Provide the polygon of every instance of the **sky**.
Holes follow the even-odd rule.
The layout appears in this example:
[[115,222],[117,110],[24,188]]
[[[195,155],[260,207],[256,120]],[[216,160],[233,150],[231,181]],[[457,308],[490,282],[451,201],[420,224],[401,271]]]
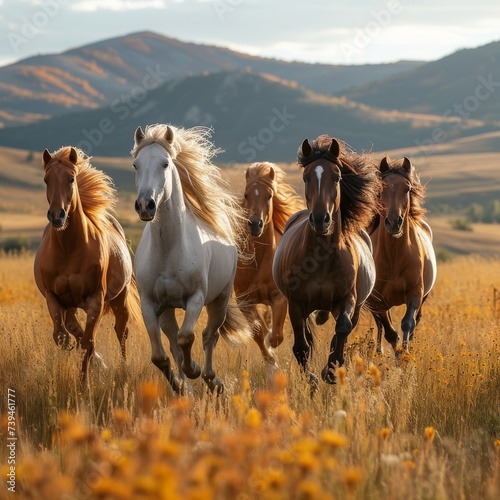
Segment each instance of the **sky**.
[[139,31],[151,31],[184,41],[220,46],[263,57],[333,64],[357,64],[395,62],[401,60],[436,60],[463,48],[477,47],[500,39],[500,1],[494,0],[218,0],[0,0],[0,67],[37,54],[57,53],[94,42]]

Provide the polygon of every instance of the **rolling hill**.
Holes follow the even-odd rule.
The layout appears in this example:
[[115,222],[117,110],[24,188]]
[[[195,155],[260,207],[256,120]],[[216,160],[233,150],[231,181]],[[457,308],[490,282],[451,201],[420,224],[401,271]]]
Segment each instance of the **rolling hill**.
[[[270,75],[256,74],[250,71],[230,71],[181,78],[164,84],[144,94],[140,99],[118,100],[109,107],[83,112],[68,114],[21,127],[11,127],[0,130],[0,145],[39,151],[46,147],[52,150],[68,144],[79,146],[89,155],[126,156],[132,147],[133,133],[136,127],[154,123],[170,123],[186,127],[203,125],[213,127],[215,144],[226,151],[219,159],[224,162],[247,162],[256,160],[293,161],[298,146],[304,137],[314,138],[324,132],[345,140],[356,150],[379,150],[410,146],[431,136],[433,129],[451,123],[444,117],[385,111],[350,101],[344,98],[318,94],[297,85]],[[474,122],[464,131],[469,134],[490,131],[480,122]]]
[[355,84],[366,83],[419,66],[421,62],[402,62],[391,64],[348,66],[288,62],[251,56],[219,47],[184,42],[150,32],[141,32],[99,42],[57,54],[32,57],[0,69],[0,126],[20,125],[78,110],[93,109],[110,104],[116,100],[143,90],[150,90],[167,81],[191,75],[249,68],[256,72],[266,72],[288,80],[295,80],[301,85],[317,92],[332,94],[348,88]]
[[347,91],[346,95],[349,99],[373,106],[389,109],[405,110],[418,113],[429,113],[454,117],[459,121],[464,118],[481,120],[500,125],[500,40],[474,49],[463,49],[439,60],[421,65],[409,71],[374,82],[357,86]]

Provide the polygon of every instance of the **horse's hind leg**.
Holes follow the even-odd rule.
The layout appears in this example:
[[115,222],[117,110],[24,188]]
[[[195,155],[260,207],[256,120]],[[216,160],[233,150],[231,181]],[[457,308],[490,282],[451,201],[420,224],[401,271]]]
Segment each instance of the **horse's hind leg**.
[[283,342],[283,328],[286,317],[287,307],[287,299],[280,293],[278,292],[272,299],[271,307],[272,313],[272,330],[268,334],[266,340],[271,347],[276,348]]
[[128,336],[129,330],[127,325],[129,320],[130,314],[126,303],[127,295],[129,292],[128,287],[125,287],[119,295],[110,302],[111,307],[115,318],[115,323],[114,327],[121,350],[122,359],[125,360],[127,356],[126,343]]
[[223,383],[217,376],[213,367],[213,352],[219,337],[219,328],[223,325],[227,310],[230,290],[225,291],[212,302],[207,305],[208,320],[207,325],[203,332],[203,346],[205,353],[205,365],[202,373],[202,377],[212,392],[216,388],[217,394],[223,393],[224,388]]
[[377,351],[380,355],[383,351],[382,346],[382,328],[385,332],[384,337],[388,343],[390,343],[394,350],[396,351],[399,339],[398,334],[392,324],[392,320],[391,318],[390,311],[385,311],[381,312],[373,313],[377,327]]
[[160,325],[162,330],[169,340],[170,351],[175,361],[178,368],[179,378],[180,383],[179,390],[181,394],[185,389],[188,393],[192,392],[192,388],[187,382],[187,380],[182,368],[183,355],[178,344],[178,339],[177,337],[179,328],[175,314],[175,309],[168,309],[162,313],[160,317]]
[[77,308],[71,308],[66,311],[65,320],[65,325],[70,334],[71,334],[75,337],[77,342],[77,346],[79,346],[84,332],[82,327],[77,317]]

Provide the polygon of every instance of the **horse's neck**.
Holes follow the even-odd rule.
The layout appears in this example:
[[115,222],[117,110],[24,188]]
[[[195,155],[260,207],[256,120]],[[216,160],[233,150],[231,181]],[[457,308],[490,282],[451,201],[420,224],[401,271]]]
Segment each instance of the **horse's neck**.
[[186,240],[186,235],[190,221],[190,217],[188,215],[180,181],[177,175],[173,178],[173,188],[170,197],[162,200],[158,207],[158,212],[155,220],[150,223],[151,231],[153,238],[158,239],[159,247],[168,250],[172,247],[184,246],[189,243]]

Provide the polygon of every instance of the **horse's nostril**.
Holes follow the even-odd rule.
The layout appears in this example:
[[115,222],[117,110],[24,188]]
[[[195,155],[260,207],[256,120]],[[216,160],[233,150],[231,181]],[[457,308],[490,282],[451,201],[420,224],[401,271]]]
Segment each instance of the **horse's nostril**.
[[249,220],[247,221],[249,226],[252,226],[252,222],[253,221]]
[[152,199],[148,202],[147,207],[147,209],[150,210],[154,210],[156,207],[155,201]]
[[140,206],[137,200],[135,202],[135,210],[138,211],[140,210]]
[[258,227],[261,228],[263,227],[263,221],[261,218],[258,222]]
[[324,223],[328,224],[330,221],[330,215],[327,211],[327,213],[325,213],[324,218]]
[[386,216],[384,223],[386,227],[390,227],[391,226],[391,222],[389,218],[387,217]]
[[60,213],[59,214],[59,219],[64,219],[66,214],[65,209],[61,209]]
[[397,220],[397,225],[400,226],[401,226],[403,222],[403,219],[400,215]]

